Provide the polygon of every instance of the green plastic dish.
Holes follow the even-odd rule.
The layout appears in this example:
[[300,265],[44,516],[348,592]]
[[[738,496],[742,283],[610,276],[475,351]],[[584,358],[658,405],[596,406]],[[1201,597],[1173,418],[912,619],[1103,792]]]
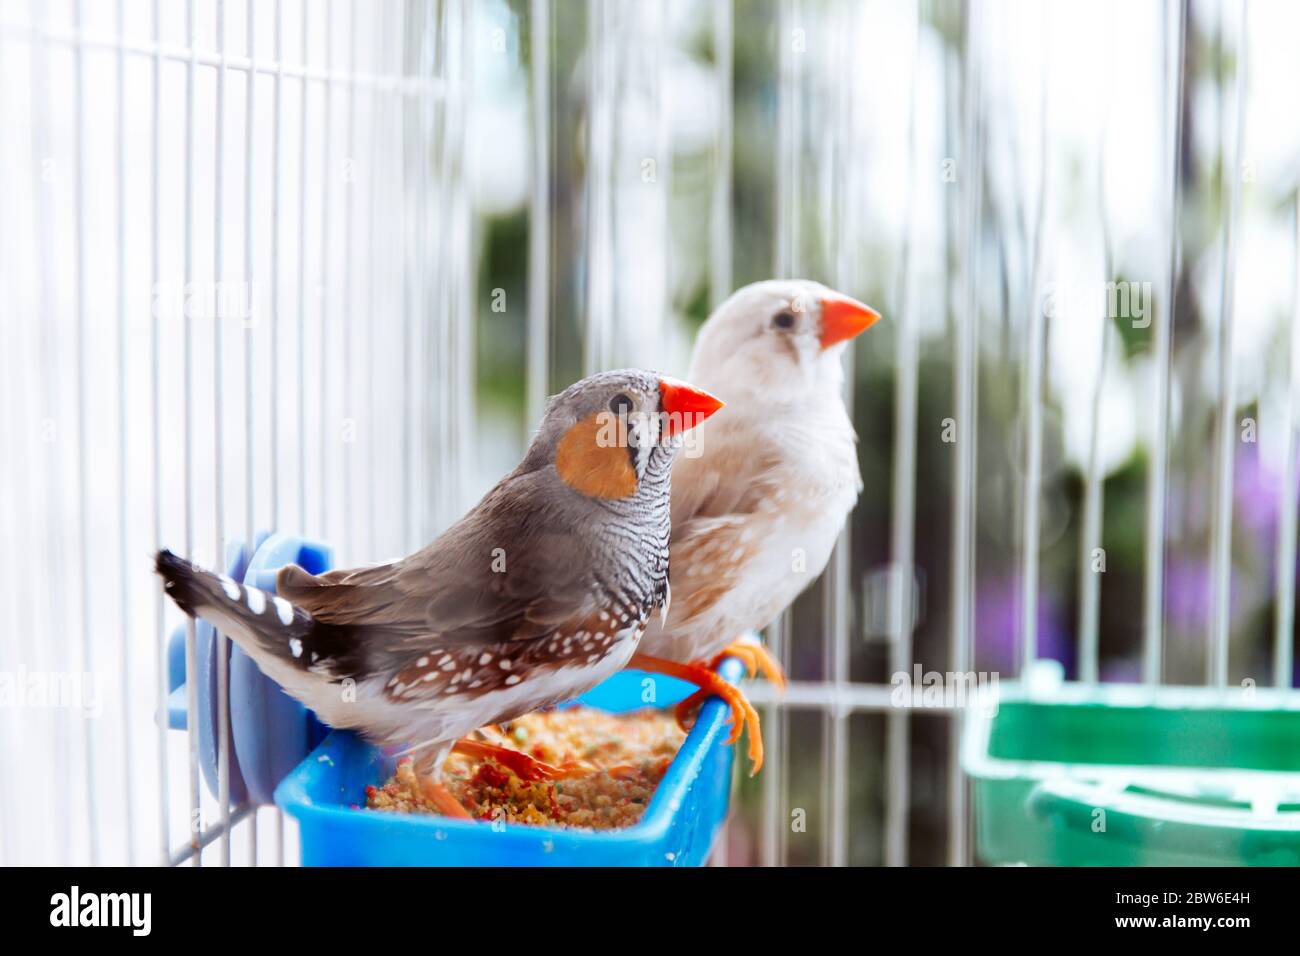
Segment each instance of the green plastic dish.
[[1065,684],[1040,688],[1032,678],[1030,684],[1002,683],[996,705],[975,703],[965,712],[961,763],[973,782],[977,857],[983,863],[1075,866],[1248,865],[1300,866],[1300,693],[1291,691]]

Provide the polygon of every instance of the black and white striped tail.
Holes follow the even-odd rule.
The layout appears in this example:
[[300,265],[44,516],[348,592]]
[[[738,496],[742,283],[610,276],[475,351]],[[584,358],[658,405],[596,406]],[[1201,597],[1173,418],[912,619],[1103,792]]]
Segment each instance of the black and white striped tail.
[[257,588],[245,586],[226,575],[215,574],[197,566],[167,550],[157,552],[155,564],[157,572],[164,580],[164,590],[186,614],[208,620],[238,643],[256,659],[266,654],[305,669],[334,657],[348,643],[344,628],[318,621],[307,612],[284,599]]

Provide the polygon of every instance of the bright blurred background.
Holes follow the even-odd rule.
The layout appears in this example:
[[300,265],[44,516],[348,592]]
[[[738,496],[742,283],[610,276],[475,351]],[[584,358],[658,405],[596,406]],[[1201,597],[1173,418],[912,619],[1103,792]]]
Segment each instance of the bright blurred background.
[[[330,539],[343,565],[385,558],[428,541],[519,459],[543,397],[593,369],[635,364],[684,373],[695,328],[730,289],[769,276],[810,276],[875,305],[886,317],[848,355],[865,490],[831,569],[771,635],[803,695],[766,713],[771,763],[756,781],[742,781],[720,863],[959,862],[967,852],[951,713],[916,712],[901,739],[875,689],[912,667],[1018,673],[1025,658],[1055,658],[1072,680],[1293,684],[1295,308],[1300,7],[1283,0],[1043,2],[928,0],[552,0],[102,3],[0,1],[0,221],[5,395],[3,487],[6,669],[70,667],[104,675],[106,720],[1,712],[0,764],[43,768],[31,794],[4,772],[3,860],[156,860],[159,836],[178,842],[188,808],[179,738],[151,753],[156,661],[164,625],[143,556],[160,540],[212,560],[220,545],[271,525]],[[252,302],[243,322],[159,322],[160,286],[237,281]],[[270,822],[270,809],[243,822],[235,859],[271,861]],[[978,445],[944,440],[951,424],[978,437]],[[102,807],[85,820],[83,793]]]
[[[888,606],[899,322],[913,322],[919,341],[915,550],[920,601],[914,660],[941,671],[949,660],[954,448],[942,440],[943,420],[954,414],[953,365],[964,310],[962,190],[969,175],[982,176],[977,279],[979,441],[976,476],[974,669],[1015,675],[1021,659],[1026,397],[1033,301],[1051,295],[1057,306],[1044,330],[1038,651],[1079,678],[1083,496],[1094,435],[1103,506],[1098,669],[1102,681],[1141,681],[1147,473],[1155,421],[1153,331],[1168,309],[1170,238],[1170,66],[1176,55],[1178,5],[1052,2],[979,4],[972,36],[969,6],[950,2],[741,2],[735,5],[732,123],[730,288],[774,275],[810,275],[874,304],[889,318],[854,346],[852,394],[866,488],[850,524],[849,680],[885,684],[893,673]],[[636,313],[612,352],[615,364],[658,354],[667,368],[684,373],[691,331],[708,313],[720,264],[705,215],[718,184],[719,102],[715,11],[711,3],[672,2],[622,11],[624,90],[589,84],[584,8],[559,3],[551,67],[557,176],[553,186],[557,384],[582,374],[582,317],[587,310],[586,193],[575,185],[597,173],[581,124],[611,96],[620,166],[609,202],[628,211],[612,255],[617,309]],[[1287,48],[1300,14],[1290,3],[1251,1],[1246,25],[1249,60],[1242,139],[1235,165],[1241,188],[1233,283],[1234,462],[1229,681],[1275,682],[1275,572],[1285,464],[1296,263],[1295,208],[1300,142],[1291,94],[1300,87],[1300,64]],[[1180,142],[1181,250],[1171,360],[1162,681],[1201,685],[1210,677],[1212,555],[1224,245],[1241,34],[1241,3],[1189,5]],[[477,14],[506,36],[506,53],[476,59],[474,181],[484,213],[480,301],[495,287],[526,295],[528,150],[528,10],[504,3]],[[806,835],[780,827],[784,859],[805,865],[827,860],[828,723],[817,709],[788,713],[782,806],[809,809]],[[849,863],[883,862],[885,717],[861,712],[849,718]],[[915,718],[910,760],[912,862],[945,861],[950,740],[945,718]],[[481,310],[477,339],[481,415],[522,423],[523,314]],[[833,629],[820,585],[798,601],[786,652],[796,680],[834,679]],[[748,813],[731,826],[732,863],[762,860],[761,780],[742,791]],[[972,47],[978,59],[982,154],[974,164],[962,148],[964,80]],[[642,182],[636,158],[664,156],[673,157],[662,188]],[[518,454],[523,437],[502,448],[486,482]],[[1108,301],[1108,281],[1132,293],[1130,308]],[[662,67],[646,50],[648,38],[667,37]],[[667,324],[659,345],[642,337]]]

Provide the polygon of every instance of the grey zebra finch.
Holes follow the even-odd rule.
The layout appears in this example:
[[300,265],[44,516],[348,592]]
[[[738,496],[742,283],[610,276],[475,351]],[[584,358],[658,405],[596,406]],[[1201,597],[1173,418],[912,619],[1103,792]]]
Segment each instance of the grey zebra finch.
[[294,565],[279,571],[276,596],[201,569],[164,550],[155,561],[167,594],[188,614],[202,616],[236,641],[272,679],[334,727],[355,729],[377,744],[406,746],[414,754],[426,796],[446,815],[467,816],[441,782],[442,764],[452,749],[495,757],[533,780],[556,771],[523,755],[464,738],[477,729],[578,696],[628,664],[654,609],[667,610],[672,465],[685,432],[722,407],[722,401],[692,386],[640,369],[593,374],[552,398],[522,462],[465,515],[425,548],[397,562],[313,575]]

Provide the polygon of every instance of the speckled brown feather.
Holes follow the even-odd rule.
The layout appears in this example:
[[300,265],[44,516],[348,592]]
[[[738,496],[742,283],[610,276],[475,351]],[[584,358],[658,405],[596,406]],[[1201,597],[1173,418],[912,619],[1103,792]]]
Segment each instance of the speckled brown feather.
[[572,666],[590,666],[607,654],[614,644],[640,631],[646,620],[645,610],[634,613],[626,610],[612,612],[603,610],[558,626],[546,636],[538,640],[502,642],[482,647],[438,643],[436,638],[430,641],[429,647],[398,670],[387,685],[386,692],[393,700],[403,701],[454,696],[476,697],[489,692],[513,686],[535,677],[538,672]]

